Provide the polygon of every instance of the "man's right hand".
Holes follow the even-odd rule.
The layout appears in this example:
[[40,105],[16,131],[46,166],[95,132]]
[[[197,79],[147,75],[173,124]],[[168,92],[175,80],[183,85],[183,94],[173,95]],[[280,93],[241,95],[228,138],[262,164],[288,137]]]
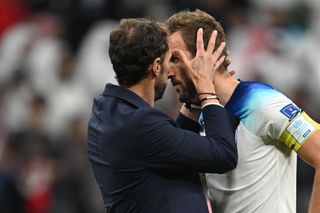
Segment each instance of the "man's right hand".
[[214,93],[215,91],[214,87],[213,82],[214,73],[218,70],[225,59],[225,56],[221,56],[222,52],[225,47],[225,42],[222,42],[218,49],[213,52],[215,45],[217,35],[217,31],[213,31],[206,50],[205,50],[204,46],[203,37],[203,30],[204,29],[200,28],[197,33],[197,49],[196,56],[192,59],[190,61],[182,50],[178,49],[173,50],[177,56],[181,61],[183,66],[185,67],[186,73],[193,83],[196,89],[197,93],[207,93],[209,92]]

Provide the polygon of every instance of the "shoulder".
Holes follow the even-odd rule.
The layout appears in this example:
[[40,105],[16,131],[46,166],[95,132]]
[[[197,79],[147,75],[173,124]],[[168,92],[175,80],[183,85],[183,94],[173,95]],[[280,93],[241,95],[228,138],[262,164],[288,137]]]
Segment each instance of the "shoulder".
[[293,118],[301,111],[299,107],[294,104],[289,98],[282,93],[270,86],[266,84],[256,82],[248,83],[248,84],[245,90],[243,90],[244,98],[243,103],[239,109],[238,112],[242,122],[248,129],[258,135],[268,135],[273,137],[271,138],[277,138],[283,131],[285,127],[289,122]]
[[271,86],[267,84],[258,82],[247,82],[247,85],[244,90],[245,94],[245,97],[246,105],[255,107],[259,108],[264,106],[269,105],[269,106],[283,101],[288,101],[289,99],[282,93],[277,90]]
[[295,116],[300,110],[288,97],[279,91],[272,87],[266,84],[260,83],[254,83],[252,87],[248,91],[247,104],[246,106],[249,112],[261,118],[265,118],[270,121],[271,120],[281,120],[284,122],[289,120]]
[[264,113],[269,110],[273,111],[275,108],[280,107],[284,104],[287,104],[291,102],[286,96],[271,86],[267,84],[259,82],[249,81],[242,81],[238,86],[235,91],[226,107],[234,114],[241,118],[241,120],[245,119],[253,114],[260,113]]
[[258,116],[264,117],[269,120],[273,120],[281,122],[287,122],[293,118],[301,109],[295,105],[291,99],[284,94],[277,90],[271,87],[269,88],[260,87],[262,88],[257,88],[252,91],[249,95],[248,100],[248,105],[250,109]]

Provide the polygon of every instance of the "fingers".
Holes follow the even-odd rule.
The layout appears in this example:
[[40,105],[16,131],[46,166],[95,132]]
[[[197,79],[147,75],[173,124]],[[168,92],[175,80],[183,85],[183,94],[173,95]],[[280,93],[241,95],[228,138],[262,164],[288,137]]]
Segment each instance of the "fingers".
[[232,65],[232,61],[230,57],[228,56],[230,56],[230,52],[228,49],[226,54],[226,58],[225,62],[226,60],[226,64],[227,68],[231,63]]
[[210,39],[208,43],[207,50],[207,52],[212,53],[213,53],[213,52],[216,42],[217,35],[217,31],[215,30],[214,30],[211,35]]
[[203,29],[201,28],[199,28],[197,32],[197,51],[196,55],[200,55],[204,53],[204,49],[203,34]]
[[226,59],[226,66],[229,66],[232,62],[232,61],[229,57],[227,58]]
[[188,59],[184,52],[182,50],[178,49],[173,49],[172,54],[179,59],[180,59],[183,64],[187,64],[189,60]]
[[226,44],[224,43],[226,42],[222,42],[219,47],[213,54],[214,61],[215,60],[217,60],[221,55],[224,49]]
[[224,61],[226,57],[227,56],[224,56],[220,57],[218,61],[214,64],[214,68],[216,71],[219,67],[220,69],[220,67]]

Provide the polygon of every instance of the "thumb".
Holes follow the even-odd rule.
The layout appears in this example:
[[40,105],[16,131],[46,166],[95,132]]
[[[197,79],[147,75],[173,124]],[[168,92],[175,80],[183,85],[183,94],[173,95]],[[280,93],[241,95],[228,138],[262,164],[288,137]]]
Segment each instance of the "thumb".
[[186,65],[190,62],[189,61],[186,56],[184,52],[182,50],[178,49],[173,49],[172,54],[176,57],[185,65]]

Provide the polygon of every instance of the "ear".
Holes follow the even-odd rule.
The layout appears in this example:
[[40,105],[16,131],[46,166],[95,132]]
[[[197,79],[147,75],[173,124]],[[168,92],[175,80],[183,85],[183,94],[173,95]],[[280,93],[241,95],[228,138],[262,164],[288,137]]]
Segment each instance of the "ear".
[[154,76],[158,76],[160,74],[161,70],[161,60],[159,56],[158,58],[156,58],[153,62],[151,66],[151,70]]

